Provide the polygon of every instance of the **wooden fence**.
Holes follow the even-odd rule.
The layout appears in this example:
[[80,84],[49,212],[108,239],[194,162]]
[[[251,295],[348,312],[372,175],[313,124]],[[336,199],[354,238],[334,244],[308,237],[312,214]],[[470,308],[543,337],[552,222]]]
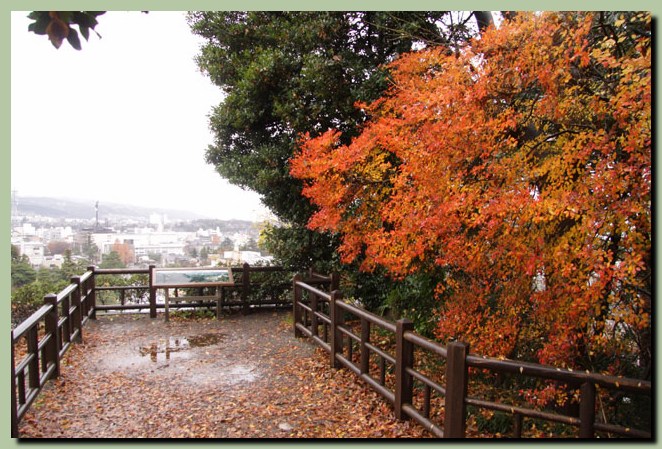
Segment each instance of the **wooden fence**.
[[[44,297],[44,305],[24,321],[11,330],[11,405],[12,409],[11,424],[11,438],[18,438],[18,424],[32,404],[48,380],[58,377],[60,361],[72,343],[83,339],[83,326],[90,319],[95,319],[98,311],[149,310],[150,317],[157,318],[157,309],[164,308],[165,304],[157,304],[157,293],[151,282],[153,267],[146,269],[101,269],[90,266],[85,274],[71,278],[71,284],[58,294],[49,294]],[[179,302],[170,306],[191,308],[216,307],[218,316],[221,309],[240,309],[243,313],[254,307],[291,305],[291,300],[283,300],[283,293],[291,288],[291,274],[281,267],[253,267],[246,264],[232,268],[236,280],[234,286],[222,287],[226,290],[221,294],[222,302],[213,301]],[[132,285],[114,285],[106,280],[128,275],[145,275],[145,282]],[[268,282],[269,295],[263,295],[261,290],[267,284],[258,278],[269,274],[282,275],[282,282]],[[112,304],[100,304],[99,295],[105,292],[117,292],[120,300]],[[96,285],[100,275],[105,277],[103,285]],[[143,294],[148,297],[143,301]]]
[[[43,306],[28,318],[11,331],[11,381],[12,385],[11,404],[12,408],[11,425],[12,438],[18,438],[18,424],[36,398],[47,381],[59,375],[60,360],[73,342],[83,340],[83,325],[91,318],[95,318],[95,279],[93,270],[89,270],[84,275],[71,278],[71,284],[58,294],[45,295]],[[16,357],[19,350],[22,356],[20,362],[16,364]]]
[[[293,283],[293,301],[294,331],[296,337],[307,336],[329,354],[330,366],[334,368],[348,368],[393,405],[396,418],[415,420],[437,437],[454,438],[466,438],[467,407],[504,413],[512,417],[512,437],[521,438],[525,419],[540,420],[579,428],[579,438],[594,438],[597,432],[629,437],[651,439],[651,429],[641,430],[621,425],[596,422],[596,408],[597,388],[629,394],[651,397],[651,382],[603,375],[509,360],[503,360],[469,354],[469,346],[458,341],[443,346],[413,332],[413,323],[406,319],[391,322],[342,300],[342,294],[336,289],[325,289],[297,275]],[[555,382],[578,390],[579,408],[578,416],[571,416],[557,412],[498,402],[498,398],[483,399],[470,396],[468,389],[471,377],[485,372]],[[433,373],[415,368],[415,355],[422,351],[438,360]],[[375,334],[394,340],[394,353],[375,341]],[[435,414],[431,407],[433,401],[439,408]]]
[[[247,262],[239,267],[232,267],[234,282],[233,286],[212,287],[221,289],[218,301],[213,295],[209,295],[209,299],[203,299],[202,291],[192,302],[185,297],[178,299],[178,291],[184,289],[176,289],[174,300],[170,306],[172,308],[215,308],[219,312],[224,309],[240,309],[245,312],[254,307],[273,306],[287,306],[291,305],[290,295],[284,295],[291,287],[291,277],[290,272],[281,267],[271,266],[251,266]],[[96,286],[96,292],[110,291],[119,293],[119,300],[106,304],[96,304],[95,308],[100,311],[149,310],[151,317],[156,317],[157,309],[165,308],[165,304],[157,302],[157,288],[152,287],[153,265],[146,269],[100,269],[92,267],[95,276],[146,275],[143,284]],[[265,282],[264,277],[273,274],[279,277],[280,281]],[[126,292],[132,293],[131,298],[126,298]],[[143,294],[134,294],[139,291]]]

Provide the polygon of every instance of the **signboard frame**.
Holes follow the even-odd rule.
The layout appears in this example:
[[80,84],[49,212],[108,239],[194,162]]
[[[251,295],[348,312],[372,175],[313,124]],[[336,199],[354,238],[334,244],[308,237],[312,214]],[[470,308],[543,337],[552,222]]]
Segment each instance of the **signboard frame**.
[[[231,268],[210,267],[208,268],[155,268],[153,270],[152,283],[152,287],[157,288],[187,288],[212,287],[234,285],[234,280]],[[186,277],[188,272],[193,276],[212,277],[216,273],[227,273],[227,280],[220,281],[198,280],[176,282],[183,277]],[[173,273],[175,280],[171,281],[159,282],[159,274],[166,274]]]
[[[216,294],[213,296],[199,297],[201,296],[190,296],[178,297],[179,300],[189,299],[214,298],[217,302],[217,317],[220,317],[221,295],[222,286],[234,286],[234,280],[231,268],[213,267],[198,268],[196,267],[159,268],[153,267],[150,278],[152,289],[165,289],[165,321],[169,322],[170,289],[216,287]],[[221,273],[226,273],[228,278],[221,281],[217,280],[210,280],[216,275],[220,277]],[[171,273],[172,280],[168,281],[167,273]],[[160,280],[158,274],[163,274]],[[190,280],[186,280],[187,275]],[[194,278],[198,276],[198,281]]]

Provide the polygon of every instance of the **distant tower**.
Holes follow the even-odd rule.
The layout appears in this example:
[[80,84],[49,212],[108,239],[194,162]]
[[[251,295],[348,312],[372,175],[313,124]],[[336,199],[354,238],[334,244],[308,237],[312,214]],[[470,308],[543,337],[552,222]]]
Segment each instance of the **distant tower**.
[[99,215],[98,211],[99,205],[99,201],[96,201],[95,206],[95,212],[96,218],[95,229],[98,229],[99,227]]

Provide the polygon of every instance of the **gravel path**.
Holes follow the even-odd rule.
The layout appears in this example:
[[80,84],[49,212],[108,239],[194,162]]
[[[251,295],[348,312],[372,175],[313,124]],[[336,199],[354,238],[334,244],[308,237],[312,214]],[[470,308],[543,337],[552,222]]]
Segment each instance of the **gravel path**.
[[72,346],[63,363],[60,377],[48,385],[20,424],[21,438],[321,438],[354,437],[380,438],[428,436],[421,427],[411,422],[396,422],[391,406],[346,370],[331,370],[325,355],[305,340],[294,338],[289,312],[257,312],[244,316],[240,315],[228,316],[221,319],[173,320],[165,324],[162,314],[154,320],[145,315],[106,315],[84,327],[84,343]]

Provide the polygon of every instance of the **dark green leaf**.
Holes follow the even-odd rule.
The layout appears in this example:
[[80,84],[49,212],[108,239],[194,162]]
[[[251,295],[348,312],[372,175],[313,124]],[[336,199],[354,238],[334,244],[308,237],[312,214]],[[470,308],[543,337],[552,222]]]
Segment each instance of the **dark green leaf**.
[[48,12],[42,11],[33,11],[29,13],[27,17],[30,19],[38,21],[44,17],[48,17]]
[[73,12],[69,11],[57,11],[57,17],[58,17],[64,22],[68,24],[72,22],[72,20]]
[[75,12],[73,18],[73,23],[77,24],[81,27],[91,28],[93,29],[98,23],[95,17],[91,15],[87,12]]
[[46,34],[46,29],[49,23],[50,23],[50,19],[47,13],[40,13],[34,17],[30,17],[35,19],[36,21],[28,25],[28,31],[34,32],[35,34],[42,35]]
[[71,46],[77,50],[81,50],[81,43],[78,34],[75,29],[71,28],[70,27],[69,33],[67,37],[67,40]]
[[86,41],[89,40],[89,27],[83,26],[84,25],[79,25],[79,28],[82,35],[85,39]]
[[85,11],[84,13],[90,16],[95,18],[101,15],[105,14],[106,11]]

